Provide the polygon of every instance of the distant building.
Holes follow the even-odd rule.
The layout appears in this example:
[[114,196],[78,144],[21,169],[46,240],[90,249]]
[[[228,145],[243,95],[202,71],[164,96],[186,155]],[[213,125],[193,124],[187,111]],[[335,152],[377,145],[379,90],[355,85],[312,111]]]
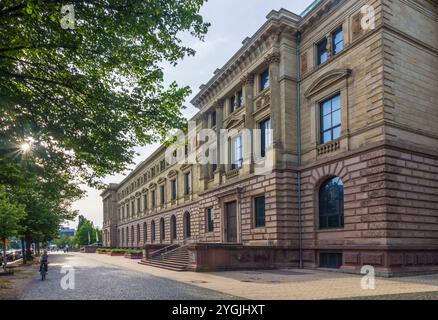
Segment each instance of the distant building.
[[75,235],[75,229],[70,228],[66,227],[61,227],[61,228],[59,232],[60,237],[71,237]]

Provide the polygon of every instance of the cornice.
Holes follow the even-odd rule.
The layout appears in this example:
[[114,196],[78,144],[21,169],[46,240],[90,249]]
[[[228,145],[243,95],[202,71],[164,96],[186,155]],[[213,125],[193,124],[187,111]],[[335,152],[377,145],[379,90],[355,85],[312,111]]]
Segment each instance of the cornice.
[[221,89],[226,79],[230,77],[235,77],[245,69],[249,62],[254,60],[255,56],[261,54],[260,49],[263,43],[268,43],[267,48],[277,42],[282,33],[290,33],[297,29],[297,26],[301,18],[297,15],[284,9],[277,11],[271,11],[266,18],[268,19],[258,31],[250,38],[246,38],[243,42],[243,46],[221,69],[217,69],[214,75],[208,83],[200,86],[200,91],[191,102],[197,109],[202,109],[207,101],[211,100]]

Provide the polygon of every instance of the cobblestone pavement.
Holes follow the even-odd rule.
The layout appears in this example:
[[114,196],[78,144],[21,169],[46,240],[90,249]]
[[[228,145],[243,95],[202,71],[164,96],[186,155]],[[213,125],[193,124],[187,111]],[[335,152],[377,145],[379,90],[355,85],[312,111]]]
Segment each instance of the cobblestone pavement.
[[261,271],[234,271],[205,273],[183,272],[176,272],[148,266],[140,265],[135,261],[119,257],[111,257],[106,255],[90,254],[88,259],[95,259],[119,267],[127,268],[159,277],[197,286],[225,293],[234,296],[250,299],[263,300],[267,299],[278,300],[306,300],[329,299],[349,299],[353,298],[368,299],[379,299],[391,297],[398,298],[408,297],[410,299],[423,299],[437,295],[430,292],[438,292],[438,274],[395,278],[376,278],[375,285],[375,290],[364,290],[361,286],[362,276],[318,270],[298,270],[292,269]]
[[[167,279],[159,278],[149,274],[105,263],[85,254],[50,254],[49,272],[46,281],[41,281],[36,267],[35,275],[24,295],[23,300],[73,300],[77,299],[86,300],[147,300],[158,299],[162,300],[223,299],[237,299],[233,296]],[[75,290],[63,290],[61,286],[61,279],[67,274],[61,274],[62,266],[70,266],[74,268]]]

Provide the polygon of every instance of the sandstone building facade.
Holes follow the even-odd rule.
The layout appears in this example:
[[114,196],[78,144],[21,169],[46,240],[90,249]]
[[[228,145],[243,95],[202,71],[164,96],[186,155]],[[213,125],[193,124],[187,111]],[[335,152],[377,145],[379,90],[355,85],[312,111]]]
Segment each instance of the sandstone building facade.
[[[192,102],[200,111],[195,118],[197,129],[234,130],[235,135],[223,141],[219,138],[213,156],[222,159],[220,146],[229,145],[229,164],[181,164],[166,160],[164,145],[119,184],[112,184],[102,194],[104,209],[104,245],[110,247],[143,248],[162,253],[183,248],[189,253],[188,268],[194,270],[281,267],[339,268],[349,272],[358,272],[363,265],[372,265],[382,274],[438,270],[438,3],[431,0],[322,0],[316,2],[300,16],[286,10],[272,11],[263,25],[253,36],[244,40],[242,48],[202,87]],[[261,129],[261,138],[243,149],[239,134],[244,129]],[[273,167],[269,173],[257,174],[256,168],[264,164],[267,149],[272,158]],[[176,158],[190,152],[184,149],[174,154]]]

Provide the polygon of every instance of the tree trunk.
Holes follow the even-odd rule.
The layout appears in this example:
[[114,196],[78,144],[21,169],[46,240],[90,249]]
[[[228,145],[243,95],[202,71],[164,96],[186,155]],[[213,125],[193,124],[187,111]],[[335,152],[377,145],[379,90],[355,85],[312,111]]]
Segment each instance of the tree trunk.
[[27,236],[25,240],[26,248],[26,259],[27,261],[31,261],[32,260],[31,247],[31,239],[28,237]]
[[22,254],[23,264],[26,264],[27,262],[26,256],[25,241],[23,237],[21,239],[21,244]]

